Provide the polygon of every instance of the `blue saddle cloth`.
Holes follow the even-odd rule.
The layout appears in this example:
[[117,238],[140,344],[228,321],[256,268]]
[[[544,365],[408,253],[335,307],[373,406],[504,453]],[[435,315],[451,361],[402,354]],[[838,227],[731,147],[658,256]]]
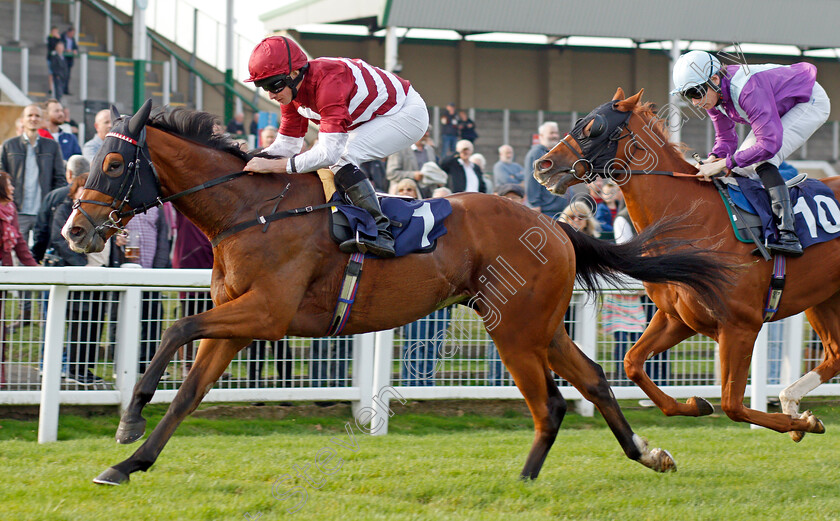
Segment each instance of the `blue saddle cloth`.
[[[434,250],[437,239],[447,233],[444,221],[452,212],[451,202],[442,198],[423,200],[410,200],[394,197],[382,197],[380,201],[383,212],[392,222],[391,231],[395,239],[395,249],[397,257],[417,252],[429,252]],[[375,223],[369,212],[357,207],[343,204],[333,209],[333,221],[337,223],[336,212],[341,214],[347,221],[346,225],[349,230],[348,238],[356,235],[357,231],[374,238],[378,234]],[[331,198],[331,202],[343,202],[337,193]],[[335,233],[335,226],[332,230],[338,243],[343,239]],[[400,223],[400,227],[393,225],[394,222]],[[344,225],[343,219],[340,225]]]
[[[803,248],[840,237],[840,207],[831,190],[823,183],[814,179],[806,179],[804,182],[790,188],[790,195],[795,217],[795,229]],[[761,221],[764,238],[772,242],[777,241],[777,233],[767,193],[762,184],[757,180],[740,176],[735,178],[739,186],[727,185],[730,196],[735,204],[743,211],[757,215]],[[794,176],[782,172],[783,177],[787,180]]]

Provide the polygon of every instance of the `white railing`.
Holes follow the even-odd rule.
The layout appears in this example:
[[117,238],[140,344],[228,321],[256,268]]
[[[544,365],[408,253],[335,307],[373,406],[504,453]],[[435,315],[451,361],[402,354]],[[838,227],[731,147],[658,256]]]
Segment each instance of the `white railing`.
[[[0,373],[0,404],[41,404],[39,442],[56,440],[59,404],[127,404],[141,368],[152,356],[141,349],[156,346],[162,330],[182,315],[200,311],[198,303],[205,301],[210,279],[210,270],[0,267],[0,323],[2,327]],[[378,417],[376,434],[386,434],[390,399],[512,399],[521,397],[474,312],[458,306],[398,330],[379,331],[344,339],[294,339],[253,345],[243,350],[204,400],[209,402],[351,400],[356,417]],[[752,378],[747,390],[753,409],[766,410],[768,397],[778,393],[821,359],[802,315],[794,316],[761,331],[752,360]],[[675,397],[720,398],[719,364],[715,342],[697,336],[668,351],[667,360],[652,360],[664,391]],[[602,331],[599,305],[576,292],[567,325],[574,340],[588,356],[602,365],[618,399],[642,399],[646,396],[623,375],[620,349],[627,347]],[[91,385],[78,385],[62,378],[63,356],[84,344],[79,331],[93,332],[94,351],[88,367],[104,381]],[[169,378],[162,380],[152,402],[171,402],[186,368],[193,358],[188,349],[168,366]],[[578,402],[578,412],[592,415],[593,408],[575,389],[559,379],[564,398]],[[818,387],[816,395],[840,395],[840,384],[831,383]],[[625,292],[629,289],[604,288],[605,293]],[[21,308],[30,308],[21,322]],[[43,372],[35,377],[42,362]]]

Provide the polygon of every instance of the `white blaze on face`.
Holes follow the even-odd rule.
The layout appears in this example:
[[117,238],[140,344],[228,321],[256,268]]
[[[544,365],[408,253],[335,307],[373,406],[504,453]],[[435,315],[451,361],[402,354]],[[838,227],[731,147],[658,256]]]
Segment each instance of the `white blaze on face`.
[[77,215],[78,211],[77,209],[73,209],[66,223],[62,228],[61,233],[62,237],[71,242],[69,235],[70,230],[72,227],[72,223]]

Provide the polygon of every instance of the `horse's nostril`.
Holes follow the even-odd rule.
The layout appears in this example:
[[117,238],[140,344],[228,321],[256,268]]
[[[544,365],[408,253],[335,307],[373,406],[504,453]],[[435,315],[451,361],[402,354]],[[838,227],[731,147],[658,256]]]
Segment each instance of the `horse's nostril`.
[[83,230],[80,226],[75,226],[70,228],[69,233],[72,237],[79,237],[83,234]]
[[548,170],[549,169],[553,166],[553,162],[549,160],[543,160],[538,163],[538,168],[542,171]]

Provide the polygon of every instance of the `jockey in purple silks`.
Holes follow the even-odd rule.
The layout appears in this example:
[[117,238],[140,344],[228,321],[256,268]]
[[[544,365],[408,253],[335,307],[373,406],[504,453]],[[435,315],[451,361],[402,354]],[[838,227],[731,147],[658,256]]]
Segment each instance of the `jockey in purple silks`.
[[[830,111],[830,102],[824,90],[816,81],[816,66],[802,62],[787,66],[775,64],[748,65],[744,64],[722,66],[717,57],[704,51],[690,51],[679,58],[672,73],[676,89],[671,94],[680,93],[698,107],[705,109],[711,117],[716,133],[714,148],[699,168],[698,178],[708,181],[710,177],[722,172],[728,173],[732,168],[753,166],[768,194],[779,231],[779,242],[766,244],[771,251],[791,256],[801,256],[802,249],[794,229],[794,221],[789,192],[777,168],[787,156],[803,145],[812,134],[826,122]],[[735,123],[748,124],[752,130],[739,147]]]

